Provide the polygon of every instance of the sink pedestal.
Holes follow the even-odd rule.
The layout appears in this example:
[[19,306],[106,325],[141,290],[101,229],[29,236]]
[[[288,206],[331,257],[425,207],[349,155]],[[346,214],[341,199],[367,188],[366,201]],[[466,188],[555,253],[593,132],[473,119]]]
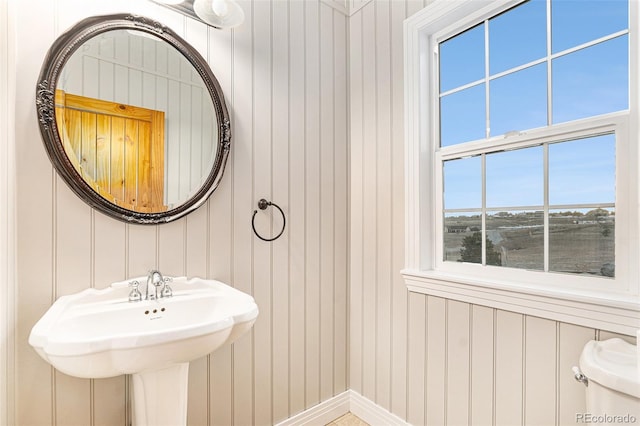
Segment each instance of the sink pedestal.
[[[130,373],[131,418],[133,426],[186,426],[189,361],[201,358],[225,345],[229,345],[252,328],[259,312],[253,297],[219,281],[194,278],[179,277],[172,280],[172,297],[163,297],[159,299],[131,301],[130,280],[116,283],[105,289],[88,288],[75,294],[61,296],[34,325],[29,336],[29,342],[40,356],[58,370],[70,376],[88,379],[115,377]],[[137,277],[134,281],[143,282],[147,277]]]
[[188,372],[189,362],[177,364],[160,370],[145,371],[138,373],[132,374],[133,406],[133,426],[182,426],[187,424]]

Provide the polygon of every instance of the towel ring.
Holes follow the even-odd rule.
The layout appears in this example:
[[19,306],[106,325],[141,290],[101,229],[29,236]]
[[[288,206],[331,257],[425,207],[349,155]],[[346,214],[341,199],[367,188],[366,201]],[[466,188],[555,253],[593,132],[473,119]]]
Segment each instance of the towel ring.
[[283,223],[282,228],[276,236],[272,238],[265,238],[260,235],[257,231],[255,227],[255,217],[258,210],[254,210],[252,218],[252,225],[253,231],[257,237],[264,241],[270,242],[275,240],[279,238],[283,233],[285,229],[286,223],[286,218],[284,213],[282,209],[276,204],[263,198],[259,200],[258,205],[259,210],[265,210],[269,206],[273,206],[277,208],[280,212],[283,219]]

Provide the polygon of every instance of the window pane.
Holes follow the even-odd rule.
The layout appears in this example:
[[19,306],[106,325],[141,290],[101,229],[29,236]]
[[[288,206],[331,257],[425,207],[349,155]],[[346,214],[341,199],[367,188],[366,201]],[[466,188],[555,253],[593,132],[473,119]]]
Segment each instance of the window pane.
[[486,155],[486,199],[487,207],[522,206],[532,206],[543,205],[543,154],[542,146],[528,148]]
[[476,263],[481,263],[481,229],[482,225],[480,213],[453,213],[445,215],[444,221],[444,261],[452,261]]
[[489,20],[489,63],[491,75],[519,66],[546,56],[546,2],[542,0],[531,0]]
[[447,146],[463,142],[485,138],[486,119],[485,118],[485,85],[481,84],[461,91],[450,94],[441,98],[440,111],[440,120],[441,146]]
[[540,64],[490,81],[490,135],[494,136],[503,134],[512,131],[520,131],[545,126],[547,122],[547,87],[546,64]]
[[626,109],[628,108],[628,37],[625,35],[560,57],[552,61],[552,95],[553,123],[558,123]]
[[[544,270],[544,215],[542,211],[506,211],[487,215],[486,225],[487,229],[487,240],[492,243],[487,245],[487,264],[523,269]],[[495,259],[497,263],[490,263],[490,259]]]
[[440,44],[440,92],[442,93],[455,88],[484,78],[485,70],[484,25],[481,24],[462,33]]
[[570,48],[628,28],[628,0],[599,0],[579,1],[555,0],[551,3],[552,52],[557,53]]
[[477,156],[475,157],[446,161],[444,165],[444,203],[445,209],[459,209],[480,208],[482,205],[482,188],[481,165],[481,157]]
[[610,277],[615,277],[614,245],[615,241],[615,215],[613,209],[584,209],[575,211],[562,211],[556,210],[550,211],[549,224],[549,258],[551,271]]
[[615,203],[615,135],[610,134],[573,141],[558,143],[549,145],[549,204],[554,205],[608,203]]

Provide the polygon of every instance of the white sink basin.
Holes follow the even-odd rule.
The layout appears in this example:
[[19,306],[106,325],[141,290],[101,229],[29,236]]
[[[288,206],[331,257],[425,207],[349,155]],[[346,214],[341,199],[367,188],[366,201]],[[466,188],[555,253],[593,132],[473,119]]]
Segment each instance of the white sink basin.
[[[225,344],[230,343],[251,328],[258,314],[258,309],[252,297],[218,281],[179,277],[169,284],[174,292],[172,297],[132,302],[128,300],[130,289],[127,282],[115,283],[103,290],[88,289],[72,295],[60,297],[34,326],[28,341],[42,357],[60,371],[73,376],[87,378],[103,378],[161,368],[177,363],[190,361],[210,353]],[[139,283],[146,282],[146,277],[139,277]]]
[[[156,424],[162,420],[179,423],[154,407],[144,410],[139,406],[147,399],[164,404],[146,390],[143,382],[150,376],[160,396],[168,388],[174,396],[177,388],[184,389],[182,410],[186,422],[186,384],[189,361],[202,357],[235,340],[250,329],[258,316],[258,307],[251,296],[218,281],[180,277],[169,283],[174,295],[170,297],[130,302],[128,281],[113,284],[103,290],[87,289],[75,294],[60,297],[34,326],[28,341],[41,357],[63,373],[81,378],[102,378],[128,374],[134,374],[134,386],[140,381],[139,391],[143,395],[134,395],[138,420],[136,424]],[[135,278],[144,286],[146,277]],[[155,413],[150,419],[145,411]]]

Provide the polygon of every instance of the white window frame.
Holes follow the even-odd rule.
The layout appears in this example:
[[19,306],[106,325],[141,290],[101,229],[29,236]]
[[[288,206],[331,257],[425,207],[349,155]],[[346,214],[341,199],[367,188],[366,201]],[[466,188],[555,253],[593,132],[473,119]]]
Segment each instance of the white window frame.
[[[404,22],[405,108],[405,267],[401,272],[410,291],[432,295],[635,336],[640,324],[640,242],[639,177],[637,169],[640,164],[640,99],[639,88],[640,54],[630,54],[629,113],[608,115],[588,120],[591,129],[616,130],[617,137],[635,138],[635,143],[627,144],[628,152],[616,152],[616,173],[623,176],[616,179],[616,263],[627,264],[627,269],[616,268],[616,279],[577,277],[565,274],[525,271],[515,269],[467,264],[446,265],[442,260],[439,236],[442,228],[441,166],[442,154],[435,149],[437,137],[434,124],[438,113],[431,97],[439,95],[432,76],[437,72],[432,37],[458,23],[477,23],[518,4],[524,0],[436,0]],[[640,47],[638,39],[640,10],[639,0],[630,0],[629,50],[636,53]],[[545,138],[545,129],[504,139],[509,148],[525,145],[530,137]],[[568,123],[554,126],[554,134],[559,127],[569,135],[582,132],[583,126]],[[603,283],[614,283],[604,292]]]

